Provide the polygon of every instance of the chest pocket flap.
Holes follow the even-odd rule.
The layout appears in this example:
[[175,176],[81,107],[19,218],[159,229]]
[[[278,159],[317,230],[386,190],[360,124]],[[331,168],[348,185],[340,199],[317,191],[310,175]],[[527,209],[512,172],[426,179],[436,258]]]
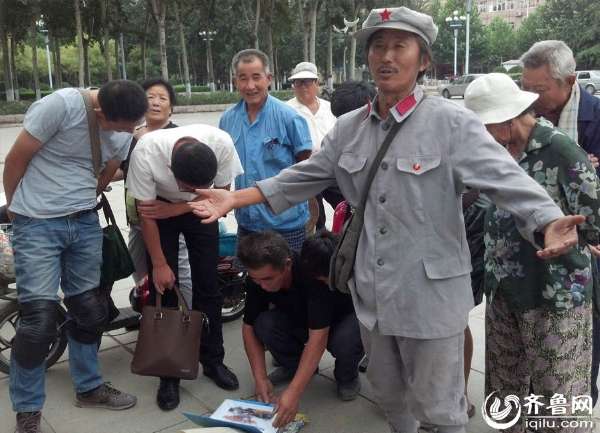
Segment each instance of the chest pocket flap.
[[347,153],[342,153],[338,162],[338,166],[346,171],[351,174],[358,172],[364,168],[368,157],[352,153],[346,152]]
[[415,155],[407,157],[397,158],[397,168],[399,171],[417,175],[423,174],[439,166],[441,161],[441,155]]

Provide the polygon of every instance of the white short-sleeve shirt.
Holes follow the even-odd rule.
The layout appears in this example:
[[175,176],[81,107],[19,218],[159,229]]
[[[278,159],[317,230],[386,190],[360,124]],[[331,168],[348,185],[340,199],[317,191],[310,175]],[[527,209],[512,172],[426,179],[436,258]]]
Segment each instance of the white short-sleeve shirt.
[[127,181],[127,186],[129,194],[136,199],[142,201],[155,199],[159,196],[172,202],[190,201],[196,197],[193,193],[180,191],[175,178],[170,168],[173,149],[176,142],[183,137],[192,137],[207,145],[215,154],[217,161],[217,173],[213,183],[215,187],[222,187],[233,183],[236,176],[243,173],[243,170],[232,140],[228,133],[212,126],[200,124],[196,124],[168,129],[162,129],[150,132],[142,136],[132,153]]

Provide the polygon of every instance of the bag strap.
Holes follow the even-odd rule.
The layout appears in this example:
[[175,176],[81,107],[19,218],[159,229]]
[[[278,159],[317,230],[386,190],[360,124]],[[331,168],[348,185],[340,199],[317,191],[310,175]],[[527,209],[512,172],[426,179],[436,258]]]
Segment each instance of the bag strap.
[[[364,188],[362,192],[359,204],[355,211],[354,215],[359,217],[362,221],[363,218],[369,191],[380,164],[391,144],[393,140],[404,123],[406,122],[407,118],[406,118],[401,122],[395,122],[383,141],[369,170]],[[423,94],[423,98],[417,103],[417,107],[412,111],[414,112],[418,106],[427,96]]]
[[93,108],[92,100],[90,91],[87,89],[78,89],[78,90],[83,98],[85,106],[91,146],[92,160],[95,178],[98,178],[100,174],[101,164],[101,148],[97,120]]
[[107,198],[104,193],[101,193],[99,205],[94,209],[102,208],[106,222],[110,225],[117,226],[117,222],[109,202]]

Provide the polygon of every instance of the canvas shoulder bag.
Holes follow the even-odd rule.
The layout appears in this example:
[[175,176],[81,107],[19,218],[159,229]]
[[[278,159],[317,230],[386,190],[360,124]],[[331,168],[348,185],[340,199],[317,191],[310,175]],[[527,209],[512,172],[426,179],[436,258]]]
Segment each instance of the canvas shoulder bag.
[[[369,170],[363,191],[362,192],[358,206],[354,209],[350,218],[346,223],[330,262],[329,285],[332,290],[337,290],[343,293],[350,293],[348,282],[353,275],[358,245],[364,222],[364,214],[370,187],[383,158],[395,136],[407,119],[404,119],[401,123],[395,122],[383,141]],[[419,103],[426,99],[424,96]]]

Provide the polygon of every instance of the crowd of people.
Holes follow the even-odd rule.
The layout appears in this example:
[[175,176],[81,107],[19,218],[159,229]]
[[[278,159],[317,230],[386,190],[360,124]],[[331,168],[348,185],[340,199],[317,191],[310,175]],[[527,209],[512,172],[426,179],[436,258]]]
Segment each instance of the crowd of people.
[[[124,80],[112,81],[89,93],[92,111],[89,115],[79,90],[61,89],[33,104],[25,116],[22,130],[6,158],[3,179],[11,218],[20,319],[11,354],[10,391],[18,433],[38,433],[45,396],[45,359],[56,334],[56,307],[60,285],[72,323],[68,328],[70,369],[78,406],[121,410],[135,406],[137,398],[107,383],[99,372],[98,347],[108,312],[99,289],[102,235],[96,211],[96,197],[111,180],[125,180],[130,252],[135,262],[135,284],[149,283],[152,304],[159,292],[164,306],[178,306],[173,286],[182,286],[193,309],[205,312],[210,324],[201,341],[200,361],[205,375],[221,388],[232,391],[239,388],[237,375],[226,366],[221,319],[222,295],[217,287],[218,219],[234,209],[238,227],[238,258],[247,270],[246,305],[241,332],[258,400],[277,404],[276,428],[295,418],[302,397],[326,349],[335,359],[334,374],[339,400],[350,401],[360,394],[359,365],[362,359],[378,403],[394,433],[463,433],[475,410],[466,393],[474,342],[468,324],[468,312],[486,296],[485,394],[499,397],[537,395],[546,406],[556,394],[569,399],[588,395],[590,412],[598,397],[597,380],[600,357],[600,289],[597,258],[600,254],[600,184],[597,174],[600,145],[600,101],[577,86],[573,53],[562,41],[538,41],[523,56],[522,90],[507,75],[494,73],[477,78],[465,91],[465,108],[426,93],[417,83],[433,64],[432,49],[438,31],[431,17],[404,7],[373,9],[354,36],[363,45],[377,91],[366,83],[348,82],[335,89],[331,103],[318,97],[319,75],[315,64],[300,61],[290,77],[295,97],[286,104],[269,95],[271,76],[268,56],[253,48],[235,54],[231,66],[240,101],[223,114],[217,127],[199,124],[177,127],[170,118],[177,97],[170,83],[158,78],[139,84]],[[328,288],[331,259],[340,238],[325,229],[324,200],[334,208],[355,209],[365,194],[364,219],[348,294]],[[179,404],[180,379],[161,376],[155,400],[161,410],[174,410]],[[98,122],[103,170],[95,176],[88,116]],[[384,140],[389,144],[372,180],[367,175]],[[591,425],[574,428],[542,427],[542,432],[591,432]],[[522,418],[505,431],[524,433],[527,429]],[[270,351],[276,366],[269,374],[264,352]],[[288,384],[278,396],[273,386]]]

